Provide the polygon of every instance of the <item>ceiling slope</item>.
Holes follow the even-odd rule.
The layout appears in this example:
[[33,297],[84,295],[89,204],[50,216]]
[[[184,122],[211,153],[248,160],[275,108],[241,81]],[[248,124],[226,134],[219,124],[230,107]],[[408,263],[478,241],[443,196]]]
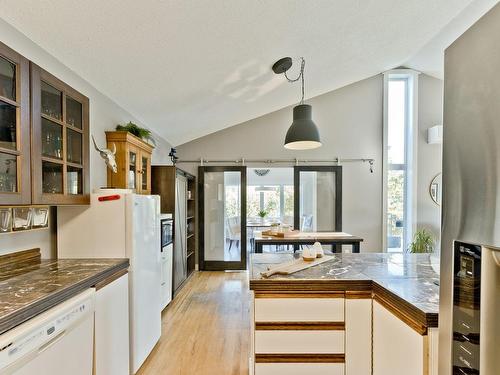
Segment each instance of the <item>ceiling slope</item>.
[[[289,85],[280,77],[273,75],[269,67],[282,56],[306,57],[306,97],[313,97],[408,62],[468,5],[471,0],[317,0],[313,1],[301,0],[210,0],[146,1],[128,0],[0,0],[1,17],[174,145],[182,143],[293,104],[299,99],[299,85]],[[425,67],[432,72],[436,66]]]

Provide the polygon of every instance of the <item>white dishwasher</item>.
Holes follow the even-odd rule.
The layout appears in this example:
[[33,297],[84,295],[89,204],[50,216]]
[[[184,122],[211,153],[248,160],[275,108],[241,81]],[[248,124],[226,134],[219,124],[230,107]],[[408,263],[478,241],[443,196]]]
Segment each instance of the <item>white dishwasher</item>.
[[74,297],[14,328],[0,336],[0,375],[91,375],[93,367],[93,337],[94,315],[94,301],[95,289],[90,289]]

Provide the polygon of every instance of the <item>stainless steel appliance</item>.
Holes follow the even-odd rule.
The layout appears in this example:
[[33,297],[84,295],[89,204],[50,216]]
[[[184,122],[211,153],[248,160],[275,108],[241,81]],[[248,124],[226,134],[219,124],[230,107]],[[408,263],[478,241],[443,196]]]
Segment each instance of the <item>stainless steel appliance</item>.
[[161,252],[163,252],[164,248],[173,243],[173,219],[171,214],[161,214],[160,216],[161,232]]
[[453,312],[452,310],[453,322],[452,363],[453,374],[479,374],[480,334],[480,305],[481,283],[481,247],[476,245],[468,244],[456,241],[455,243],[453,269]]
[[187,203],[186,199],[187,191],[187,179],[184,175],[178,174],[175,181],[175,212],[174,239],[173,270],[174,275],[173,280],[173,287],[174,291],[178,289],[187,278]]
[[500,76],[497,71],[500,66],[500,5],[496,5],[447,49],[445,55],[443,162],[443,223],[441,247],[441,275],[439,329],[440,333],[439,352],[439,375],[474,374],[489,375],[498,374],[500,366],[500,234]]

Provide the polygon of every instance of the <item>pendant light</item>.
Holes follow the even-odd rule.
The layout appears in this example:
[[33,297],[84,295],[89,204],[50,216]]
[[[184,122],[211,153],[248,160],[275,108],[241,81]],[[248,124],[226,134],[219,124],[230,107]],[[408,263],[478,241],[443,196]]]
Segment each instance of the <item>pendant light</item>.
[[312,119],[312,108],[310,105],[304,104],[304,74],[305,62],[304,58],[300,58],[301,64],[299,76],[294,79],[290,79],[286,73],[292,65],[292,59],[288,56],[277,61],[272,68],[275,74],[283,74],[289,83],[297,82],[300,78],[301,82],[301,100],[299,104],[293,108],[293,121],[287,132],[285,139],[284,147],[293,150],[304,150],[317,148],[321,146],[321,143],[318,129]]

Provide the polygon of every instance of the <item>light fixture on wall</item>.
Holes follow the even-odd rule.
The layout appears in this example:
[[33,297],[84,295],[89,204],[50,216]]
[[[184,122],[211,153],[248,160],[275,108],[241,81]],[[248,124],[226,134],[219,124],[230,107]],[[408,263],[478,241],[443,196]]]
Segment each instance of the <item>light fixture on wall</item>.
[[270,171],[270,169],[254,169],[254,172],[257,176],[262,177],[267,175]]
[[275,74],[283,74],[289,83],[297,82],[300,78],[301,82],[301,100],[299,104],[293,108],[293,121],[286,134],[284,147],[293,150],[302,150],[318,148],[322,145],[321,143],[318,129],[312,119],[312,108],[310,105],[304,104],[304,73],[305,62],[304,58],[300,58],[301,63],[300,72],[297,78],[291,79],[287,76],[287,72],[292,65],[292,59],[289,57],[284,57],[276,62],[272,67]]

